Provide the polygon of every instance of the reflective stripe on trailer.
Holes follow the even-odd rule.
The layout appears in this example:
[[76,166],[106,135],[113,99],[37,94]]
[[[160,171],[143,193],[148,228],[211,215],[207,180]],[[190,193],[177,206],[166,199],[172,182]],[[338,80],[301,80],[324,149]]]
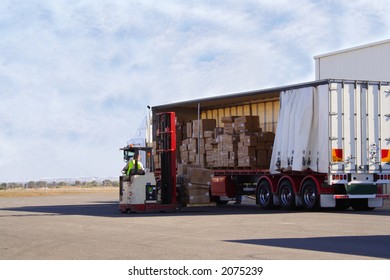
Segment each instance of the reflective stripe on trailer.
[[354,199],[371,198],[379,198],[386,199],[390,198],[390,196],[387,194],[381,194],[363,195],[350,195],[342,194],[340,195],[334,195],[334,199]]

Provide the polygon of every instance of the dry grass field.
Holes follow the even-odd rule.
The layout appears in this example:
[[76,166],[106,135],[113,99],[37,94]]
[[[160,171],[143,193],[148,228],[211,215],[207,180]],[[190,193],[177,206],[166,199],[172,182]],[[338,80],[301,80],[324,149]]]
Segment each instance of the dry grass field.
[[117,192],[119,187],[109,187],[95,186],[91,187],[71,186],[61,186],[63,187],[49,188],[34,188],[30,189],[22,188],[12,189],[0,190],[0,198],[26,197],[46,196],[76,194],[96,192]]

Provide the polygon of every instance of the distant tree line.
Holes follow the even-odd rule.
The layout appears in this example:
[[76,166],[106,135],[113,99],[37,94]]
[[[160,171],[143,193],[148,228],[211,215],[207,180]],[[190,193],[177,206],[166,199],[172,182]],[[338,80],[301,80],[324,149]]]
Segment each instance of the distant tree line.
[[101,186],[106,187],[119,187],[119,181],[112,181],[107,179],[100,182],[94,180],[92,181],[79,181],[77,180],[73,182],[59,181],[60,182],[51,181],[53,182],[41,181],[30,181],[26,183],[18,183],[14,182],[8,183],[0,183],[0,190],[11,189],[20,189],[27,188],[25,189],[40,188],[58,188],[66,186],[95,187]]

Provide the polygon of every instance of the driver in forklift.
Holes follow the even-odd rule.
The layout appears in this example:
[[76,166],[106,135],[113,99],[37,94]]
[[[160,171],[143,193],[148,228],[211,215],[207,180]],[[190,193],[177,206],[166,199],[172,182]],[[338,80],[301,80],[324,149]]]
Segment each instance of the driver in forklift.
[[[127,165],[123,168],[122,172],[125,173],[125,171],[127,176],[134,175],[135,170],[135,166],[136,160],[133,158],[128,161]],[[137,159],[138,170],[138,174],[140,175],[144,175],[145,173],[145,171],[143,165],[141,161],[141,156],[139,153]]]

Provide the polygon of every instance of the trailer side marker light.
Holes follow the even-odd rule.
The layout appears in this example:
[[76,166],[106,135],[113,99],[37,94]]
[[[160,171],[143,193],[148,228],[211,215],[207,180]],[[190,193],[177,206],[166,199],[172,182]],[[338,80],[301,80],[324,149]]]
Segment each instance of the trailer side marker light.
[[343,162],[343,149],[332,149],[332,161],[335,162]]
[[390,150],[388,149],[381,149],[381,162],[389,163],[390,161]]
[[345,174],[343,175],[342,173],[341,175],[337,174],[336,175],[332,175],[332,180],[347,180],[347,175]]

